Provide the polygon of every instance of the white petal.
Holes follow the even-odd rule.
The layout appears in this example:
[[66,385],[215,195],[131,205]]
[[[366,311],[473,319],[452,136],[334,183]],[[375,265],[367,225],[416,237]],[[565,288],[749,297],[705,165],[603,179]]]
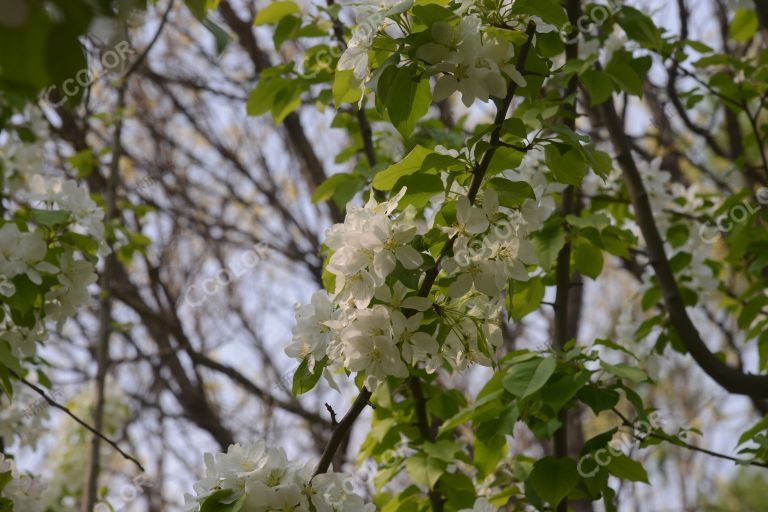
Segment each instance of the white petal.
[[406,298],[403,302],[401,306],[405,309],[412,309],[418,311],[425,311],[432,307],[432,301],[424,297],[415,296]]
[[458,298],[463,296],[470,290],[472,283],[472,277],[468,274],[464,273],[459,275],[454,283],[451,284],[448,291],[450,298]]
[[418,268],[422,264],[423,260],[421,254],[412,247],[408,246],[401,246],[396,249],[395,253],[398,259],[406,269],[412,270]]

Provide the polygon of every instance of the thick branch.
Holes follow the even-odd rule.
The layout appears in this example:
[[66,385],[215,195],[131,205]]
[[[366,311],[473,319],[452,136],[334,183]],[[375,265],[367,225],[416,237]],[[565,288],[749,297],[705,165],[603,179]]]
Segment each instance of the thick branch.
[[625,184],[629,193],[637,221],[646,243],[651,262],[661,288],[671,323],[686,349],[701,368],[714,380],[731,393],[764,398],[768,397],[768,376],[744,373],[728,365],[714,355],[706,345],[690,318],[680,295],[679,289],[664,249],[664,242],[660,235],[642,178],[631,153],[631,146],[612,101],[610,100],[601,105],[600,110],[616,153],[616,158],[622,170]]

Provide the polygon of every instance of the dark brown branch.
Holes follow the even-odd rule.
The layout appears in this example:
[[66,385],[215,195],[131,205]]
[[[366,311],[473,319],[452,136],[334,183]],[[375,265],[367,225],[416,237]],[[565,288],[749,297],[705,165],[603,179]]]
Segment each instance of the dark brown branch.
[[630,195],[637,221],[647,245],[649,256],[660,286],[671,322],[686,349],[702,369],[721,386],[732,393],[764,398],[768,397],[768,376],[744,373],[729,366],[714,355],[706,345],[690,318],[680,295],[679,289],[664,249],[664,243],[659,232],[642,179],[631,153],[631,145],[616,111],[613,102],[609,100],[600,106],[600,110],[616,153],[616,158],[622,170],[625,184]]
[[314,475],[321,474],[327,472],[334,457],[337,450],[349,433],[354,423],[367,405],[372,395],[370,391],[363,387],[354,402],[352,406],[335,428],[322,454]]
[[[556,294],[554,308],[555,343],[560,351],[564,350],[567,342],[574,337],[578,322],[570,322],[571,285],[571,243],[568,239],[557,256],[556,269]],[[568,410],[564,407],[557,413],[561,425],[553,435],[554,453],[555,457],[564,458],[569,455],[569,419]],[[578,87],[578,79],[576,75],[569,79],[564,94],[564,98],[574,98],[573,108],[567,103],[563,104],[569,111],[565,113],[565,124],[571,131],[575,130],[576,102],[575,98]],[[564,220],[568,215],[577,213],[577,208],[574,186],[568,186],[562,194],[562,215]],[[581,11],[579,0],[568,0],[566,7],[571,26],[576,27]],[[578,32],[575,27],[569,40],[574,41],[566,46],[566,60],[571,61],[578,58]],[[557,512],[568,512],[568,499],[563,499],[557,506]],[[577,293],[582,293],[580,288]]]

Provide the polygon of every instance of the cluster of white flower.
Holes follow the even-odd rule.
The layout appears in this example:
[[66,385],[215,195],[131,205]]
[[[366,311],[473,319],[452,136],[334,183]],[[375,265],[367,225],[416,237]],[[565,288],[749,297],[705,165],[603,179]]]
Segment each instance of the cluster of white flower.
[[13,460],[6,459],[4,455],[0,452],[0,505],[3,505],[2,500],[9,500],[13,505],[13,510],[20,512],[42,512],[43,508],[40,499],[42,493],[44,489],[44,484],[28,475],[18,471]]
[[[462,17],[457,27],[445,21],[435,22],[430,28],[431,41],[421,45],[416,50],[416,56],[429,65],[427,71],[432,75],[439,76],[435,86],[433,97],[434,101],[444,100],[457,91],[461,93],[463,102],[468,108],[476,99],[485,102],[492,97],[504,97],[507,90],[507,77],[520,86],[526,86],[526,80],[513,64],[514,47],[511,43],[483,32],[481,20],[473,14],[464,14],[471,6],[471,2],[463,1],[457,11]],[[377,5],[377,10],[359,9],[358,16],[365,20],[355,28],[345,50],[340,57],[337,66],[338,70],[352,70],[358,81],[364,82],[370,75],[368,54],[377,34],[386,27],[390,18],[407,10],[413,4],[413,0],[399,1],[369,2]]]
[[488,189],[484,195],[482,208],[472,206],[467,198],[462,196],[456,201],[457,221],[455,225],[444,229],[448,234],[456,237],[453,257],[445,260],[444,267],[448,275],[457,277],[448,290],[451,298],[458,298],[468,293],[473,285],[475,289],[490,297],[498,296],[511,278],[524,281],[529,277],[524,265],[536,262],[533,247],[526,239],[528,223],[520,212],[514,211],[509,214],[502,213],[496,192]]
[[[496,193],[491,190],[484,192],[482,207],[473,206],[462,192],[457,195],[455,224],[440,228],[454,240],[453,255],[441,261],[441,281],[447,285],[447,293],[437,292],[425,298],[403,283],[401,274],[393,273],[398,264],[408,274],[420,268],[424,258],[411,244],[418,230],[409,207],[392,218],[397,205],[404,193],[404,189],[391,200],[379,204],[372,197],[364,207],[350,206],[345,222],[328,228],[326,243],[333,252],[326,267],[335,279],[335,291],[330,295],[324,291],[315,292],[309,304],[297,306],[293,340],[285,352],[291,357],[307,361],[310,372],[320,362],[331,370],[325,374],[332,381],[332,373],[341,368],[364,373],[364,384],[372,391],[388,377],[406,378],[411,367],[421,366],[430,373],[445,365],[455,370],[464,369],[473,362],[488,366],[494,363],[496,350],[502,343],[503,293],[510,279],[528,280],[525,265],[536,262],[532,245],[527,240],[527,222],[519,212],[500,207]],[[425,322],[428,310],[431,318]]]
[[340,70],[352,70],[356,79],[362,82],[369,76],[369,62],[368,53],[378,32],[387,26],[389,17],[403,12],[413,5],[413,0],[373,0],[365,2],[355,2],[356,12],[356,19],[363,20],[354,27],[351,40],[347,43],[347,47],[340,57],[336,67]]
[[10,297],[15,293],[16,289],[11,279],[19,274],[26,274],[32,282],[39,285],[43,281],[39,272],[55,273],[58,269],[53,265],[43,261],[47,253],[48,247],[42,233],[38,231],[30,232],[21,232],[15,223],[9,223],[0,227],[0,275],[5,278],[0,285],[0,294]]
[[420,46],[415,54],[430,65],[428,71],[432,74],[442,73],[435,86],[433,100],[439,101],[448,97],[458,90],[461,94],[463,103],[468,107],[477,99],[486,102],[491,97],[504,97],[507,89],[504,73],[519,86],[526,86],[526,81],[513,64],[514,46],[508,42],[490,37],[483,37],[480,19],[473,15],[462,18],[458,26],[454,27],[446,22],[440,21],[433,24],[430,29],[433,41]]
[[74,231],[78,231],[93,238],[100,243],[100,255],[107,255],[109,250],[104,241],[104,211],[91,198],[85,185],[79,185],[75,180],[67,180],[57,177],[46,177],[39,174],[33,174],[28,179],[28,190],[20,195],[31,202],[71,213],[74,223],[69,227]]
[[78,235],[83,246],[98,247],[97,255],[105,255],[109,251],[104,239],[103,210],[91,199],[85,185],[80,185],[75,181],[44,175],[44,142],[47,138],[46,122],[38,110],[30,108],[22,117],[32,137],[22,137],[19,131],[8,131],[0,145],[0,167],[4,174],[3,186],[7,189],[0,192],[0,196],[11,191],[14,202],[9,209],[12,214],[28,212],[27,206],[34,208],[28,221],[24,215],[15,221],[0,223],[0,299],[15,297],[35,297],[33,285],[43,302],[28,300],[27,311],[20,311],[25,317],[25,322],[17,322],[19,310],[12,314],[11,303],[19,304],[19,300],[12,301],[0,300],[0,340],[8,343],[13,356],[19,359],[35,354],[36,343],[46,338],[45,320],[54,320],[59,328],[72,315],[89,300],[88,286],[96,281],[95,265],[80,255],[84,250],[74,246],[72,241]]
[[[695,219],[707,215],[712,216],[716,210],[715,205],[706,206],[702,199],[703,191],[697,183],[688,187],[680,183],[672,183],[670,172],[661,170],[661,158],[659,157],[648,163],[643,159],[637,158],[639,170],[644,183],[659,231],[664,236],[673,225],[685,225],[689,231],[684,243],[673,245],[667,241],[666,250],[668,257],[672,258],[680,253],[687,253],[692,257],[688,266],[680,272],[680,283],[695,291],[704,299],[717,289],[718,282],[711,267],[706,264],[706,260],[712,256],[712,249],[699,234],[703,224]],[[648,268],[643,279],[647,287],[651,281],[652,270]],[[631,228],[640,236],[639,227],[632,224]]]
[[343,473],[325,473],[313,476],[313,466],[289,461],[281,448],[269,448],[263,440],[250,444],[229,446],[227,453],[212,454],[206,453],[204,457],[206,475],[194,485],[195,496],[185,494],[185,504],[189,511],[198,511],[207,498],[217,491],[232,491],[225,498],[230,504],[242,499],[242,509],[251,512],[281,511],[352,512],[371,512],[376,509],[372,504],[368,504],[352,490],[351,478]]
[[21,445],[36,448],[38,442],[45,432],[44,424],[49,416],[49,405],[40,396],[14,384],[13,389],[14,395],[12,399],[5,395],[0,395],[0,437],[8,445],[17,440]]

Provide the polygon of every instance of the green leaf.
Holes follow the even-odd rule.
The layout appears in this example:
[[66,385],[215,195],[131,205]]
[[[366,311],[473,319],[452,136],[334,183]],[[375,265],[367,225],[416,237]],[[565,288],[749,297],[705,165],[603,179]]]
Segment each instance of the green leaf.
[[614,89],[614,84],[610,77],[603,71],[590,69],[586,71],[581,75],[581,79],[588,91],[590,98],[590,106],[598,105],[609,99]]
[[432,151],[418,144],[414,149],[399,162],[394,164],[375,175],[372,183],[373,187],[379,190],[386,191],[391,190],[400,178],[413,174],[420,170],[427,156],[433,153]]
[[533,469],[529,477],[530,484],[537,495],[549,503],[554,508],[572,491],[574,490],[579,480],[576,463],[573,459],[567,458],[563,458],[545,457],[534,464]]
[[745,42],[751,39],[755,34],[758,28],[758,21],[756,13],[754,9],[744,8],[737,8],[730,23],[729,30],[732,38],[738,42]]
[[526,282],[514,282],[513,292],[511,296],[511,309],[510,314],[515,321],[519,321],[530,313],[539,309],[545,293],[545,287],[540,277],[534,277]]
[[242,508],[245,502],[247,496],[244,495],[236,499],[234,498],[232,489],[223,489],[214,492],[205,499],[201,504],[199,512],[239,512]]
[[62,210],[54,210],[32,209],[30,211],[31,218],[41,225],[51,228],[64,225],[68,223],[71,216],[70,212]]
[[475,417],[487,414],[491,414],[495,415],[505,407],[498,401],[502,394],[502,390],[497,390],[479,399],[473,404],[467,406],[459,411],[453,416],[447,419],[439,428],[438,434],[441,435],[452,430],[458,426],[469,421]]
[[638,96],[642,96],[643,90],[643,79],[630,64],[621,60],[615,56],[606,67],[606,71],[620,89],[632,95]]
[[488,186],[497,192],[500,205],[510,208],[519,208],[526,199],[535,199],[535,194],[530,184],[524,181],[513,181],[499,177],[488,180]]
[[742,309],[737,321],[739,328],[743,329],[747,329],[762,310],[764,306],[768,305],[768,297],[764,296],[757,296],[750,299]]
[[475,488],[471,479],[466,474],[458,473],[445,473],[441,478],[439,485],[440,491],[446,495],[447,503],[452,506],[451,510],[457,510],[465,508],[471,509],[475,500]]
[[573,148],[567,148],[563,154],[554,143],[545,147],[545,162],[554,175],[555,179],[559,182],[576,186],[580,186],[583,179],[586,173],[586,163],[582,154],[577,150]]
[[363,93],[362,85],[354,75],[353,70],[336,70],[332,89],[334,101],[337,108],[346,103],[355,103],[359,101]]
[[5,471],[7,472],[0,473],[0,493],[2,493],[2,491],[9,482],[13,479],[13,475],[12,471]]
[[337,173],[328,178],[316,188],[311,197],[314,203],[326,201],[333,198],[335,203],[341,208],[350,200],[363,184],[363,179],[358,175],[346,173]]
[[650,17],[636,9],[625,5],[622,7],[617,19],[619,24],[624,30],[629,38],[638,42],[644,48],[659,50],[662,45],[661,31],[655,25]]
[[507,170],[513,170],[518,168],[521,163],[524,156],[524,153],[513,148],[503,146],[496,149],[487,170],[486,175],[489,176],[493,176]]
[[280,48],[285,41],[294,39],[298,37],[301,26],[301,19],[298,17],[290,15],[284,17],[280,20],[275,28],[273,36],[273,42],[276,50],[280,51]]
[[291,1],[273,1],[266,7],[259,12],[255,18],[254,25],[276,24],[284,17],[293,14],[300,14],[301,10],[295,2]]
[[648,476],[646,471],[640,463],[623,454],[616,456],[612,456],[610,461],[606,467],[611,474],[621,479],[636,482],[641,482],[649,484]]
[[542,388],[553,374],[556,367],[556,361],[553,357],[541,358],[537,358],[539,357],[513,365],[508,371],[503,380],[503,385],[505,389],[514,395],[520,398],[524,398],[532,394]]
[[4,497],[0,497],[0,512],[14,512],[14,505],[13,501],[8,498]]
[[412,205],[418,209],[424,208],[434,196],[442,193],[444,189],[443,182],[439,176],[434,174],[428,174],[418,173],[406,177],[401,184],[407,188],[407,192],[400,201],[398,207],[403,208]]
[[406,470],[413,481],[426,486],[432,488],[443,473],[445,469],[445,464],[438,459],[421,454],[417,454],[406,460]]
[[592,409],[595,414],[598,414],[603,411],[608,410],[616,406],[620,398],[619,393],[613,390],[599,388],[592,386],[586,386],[577,393],[578,398]]
[[207,0],[185,0],[185,3],[194,16],[199,20],[202,20],[206,17],[208,8],[208,4]]
[[602,251],[584,239],[578,239],[574,244],[574,261],[576,270],[590,278],[595,279],[600,275],[604,264]]
[[413,14],[416,19],[426,26],[430,26],[439,21],[446,20],[455,16],[453,11],[434,2],[430,2],[425,5],[417,5],[413,7]]
[[25,315],[31,311],[35,305],[39,294],[38,286],[29,279],[26,274],[19,274],[11,279],[15,287],[15,293],[10,297],[6,299],[6,303],[13,309]]
[[272,116],[276,125],[280,124],[286,117],[297,109],[301,104],[301,95],[303,91],[300,87],[292,86],[292,87],[280,90],[274,97],[271,109]]
[[207,18],[202,21],[203,25],[209,32],[213,36],[216,47],[216,54],[221,55],[231,40],[229,33],[220,26],[207,17]]
[[415,76],[411,68],[390,66],[383,73],[378,82],[379,94],[392,124],[405,139],[409,137],[418,122],[428,111],[432,98],[428,79],[421,79]]
[[642,369],[623,363],[619,363],[614,365],[601,361],[601,367],[608,372],[618,377],[630,380],[635,383],[639,383],[648,380],[648,376]]
[[68,231],[61,236],[61,240],[68,243],[82,252],[94,256],[98,253],[99,242],[92,237]]
[[549,270],[555,261],[559,252],[565,244],[565,232],[559,218],[553,217],[547,221],[542,229],[531,236],[531,241],[533,245],[541,266],[544,270]]
[[739,439],[737,445],[738,446],[742,444],[755,437],[756,435],[765,430],[768,430],[768,414],[749,429],[742,434]]
[[273,105],[275,96],[281,91],[285,89],[288,81],[276,76],[272,76],[266,77],[262,76],[257,85],[250,93],[246,105],[246,110],[249,116],[260,116],[271,110]]
[[12,370],[18,374],[21,375],[23,372],[20,361],[13,354],[8,343],[0,339],[0,364],[5,368]]
[[304,358],[294,374],[293,378],[292,391],[294,396],[298,396],[314,388],[322,374],[326,364],[326,360],[316,362],[313,371],[309,371],[309,358]]
[[556,375],[552,382],[542,391],[542,401],[551,407],[555,411],[559,411],[568,401],[572,399],[581,388],[589,381],[590,373],[586,371],[581,371],[576,374],[566,374]]
[[607,178],[613,169],[611,156],[605,152],[597,150],[586,150],[587,160],[595,173],[600,177]]
[[512,6],[511,14],[523,14],[536,16],[540,17],[543,21],[560,27],[565,24],[568,20],[566,13],[558,0],[516,0]]
[[768,330],[765,330],[760,336],[758,340],[758,352],[759,368],[764,369],[768,368]]
[[70,164],[77,172],[77,177],[81,179],[90,176],[95,166],[95,158],[92,150],[86,149],[76,153],[67,159]]
[[445,440],[440,440],[434,443],[428,442],[425,443],[422,448],[427,455],[436,459],[451,463],[455,461],[457,453],[462,451],[462,445],[454,441],[451,441],[443,439]]
[[500,460],[507,454],[506,441],[505,436],[501,435],[486,439],[476,438],[474,448],[473,463],[478,470],[481,477],[492,473],[498,466]]

